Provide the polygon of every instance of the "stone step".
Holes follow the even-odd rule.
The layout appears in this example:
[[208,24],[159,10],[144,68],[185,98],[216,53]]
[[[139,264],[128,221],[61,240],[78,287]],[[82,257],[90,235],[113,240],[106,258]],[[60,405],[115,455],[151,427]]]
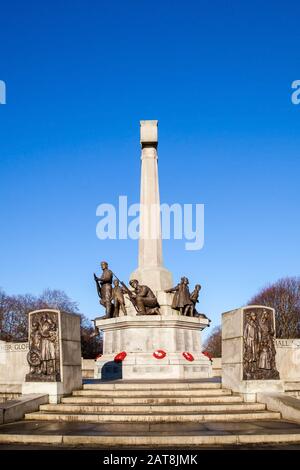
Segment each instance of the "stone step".
[[167,414],[159,413],[147,414],[110,414],[76,414],[39,412],[25,414],[25,420],[51,421],[72,422],[108,423],[119,422],[117,423],[141,422],[154,423],[197,422],[216,421],[214,422],[232,421],[280,419],[281,415],[277,412],[261,411],[255,412],[237,412],[215,413],[194,413],[186,414],[181,413]]
[[78,396],[73,396],[62,398],[61,402],[64,404],[80,404],[113,405],[128,405],[132,404],[158,405],[162,404],[167,405],[173,405],[200,404],[212,403],[216,404],[221,403],[242,403],[243,401],[242,397],[235,395],[222,395],[218,396],[211,396],[189,397],[182,397],[174,398],[173,396],[167,397],[117,397],[118,398],[110,397],[100,397]]
[[185,405],[138,405],[134,404],[130,405],[96,405],[64,404],[46,404],[40,406],[40,411],[47,411],[61,413],[73,413],[77,414],[84,413],[124,413],[128,414],[135,413],[177,413],[186,412],[190,413],[193,412],[197,413],[202,412],[216,412],[239,411],[249,411],[247,412],[265,410],[266,408],[265,404],[257,403],[232,403],[227,404]]
[[294,390],[296,391],[291,391],[285,392],[285,395],[290,396],[295,398],[299,398],[300,396],[300,391],[298,391]]
[[181,422],[175,423],[98,423],[93,424],[81,422],[24,421],[0,426],[0,444],[19,444],[36,446],[40,445],[68,447],[84,446],[88,448],[93,446],[107,450],[107,448],[151,448],[171,449],[176,448],[182,449],[202,447],[221,446],[232,445],[238,449],[240,445],[245,445],[249,444],[262,446],[268,444],[277,446],[284,444],[300,443],[300,428],[299,424],[276,419],[277,420],[253,420],[217,422],[188,422],[183,426]]
[[73,396],[84,396],[105,397],[109,394],[114,397],[144,397],[148,395],[152,397],[165,397],[169,396],[176,397],[216,396],[225,395],[231,395],[231,390],[227,389],[201,389],[197,390],[152,390],[151,393],[147,394],[142,390],[114,390],[109,392],[102,390],[78,390],[73,392]]
[[83,435],[26,435],[0,434],[0,443],[5,444],[48,445],[57,445],[65,447],[90,446],[101,447],[105,448],[112,447],[119,449],[126,446],[131,449],[138,447],[171,449],[174,448],[187,448],[191,446],[200,446],[204,447],[219,446],[225,446],[229,445],[234,446],[249,445],[283,445],[300,443],[300,433],[294,433],[284,434],[280,433],[278,434],[246,434],[240,435],[236,434],[226,435],[211,435],[153,436],[133,436],[115,435],[111,436],[103,435],[95,435],[91,436]]
[[119,449],[126,446],[131,449],[139,447],[142,448],[181,448],[196,447],[226,446],[237,446],[237,450],[242,445],[277,445],[295,444],[300,443],[300,432],[283,434],[284,433],[239,434],[229,434],[190,435],[145,435],[130,436],[122,435],[66,435],[28,434],[24,435],[20,434],[0,434],[0,444],[18,444],[50,446],[74,447],[81,446],[93,446],[106,449],[107,447]]
[[222,385],[218,382],[196,382],[174,383],[140,383],[134,382],[136,383],[122,383],[106,384],[92,383],[84,384],[83,387],[84,390],[97,390],[101,391],[124,390],[128,391],[129,390],[169,390],[185,390],[212,389],[220,389]]

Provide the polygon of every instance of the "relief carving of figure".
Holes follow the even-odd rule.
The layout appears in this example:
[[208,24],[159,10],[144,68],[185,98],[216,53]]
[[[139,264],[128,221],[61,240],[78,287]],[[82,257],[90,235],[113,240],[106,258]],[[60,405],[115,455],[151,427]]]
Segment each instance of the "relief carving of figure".
[[31,318],[29,345],[29,352],[27,356],[27,360],[30,366],[30,372],[26,376],[26,381],[60,381],[60,367],[58,341],[58,318],[56,313],[52,312],[41,312],[33,314]]
[[[267,348],[270,366],[271,367],[263,367],[259,364],[259,368],[264,369],[271,369],[275,368],[275,357],[276,353],[274,336],[275,334],[272,322],[269,315],[268,310],[264,309],[261,316],[260,326],[259,330],[259,334],[261,349],[261,354],[264,355],[264,349]],[[261,365],[264,361],[260,361]]]
[[272,368],[271,363],[271,352],[269,346],[270,345],[266,342],[263,342],[261,346],[259,357],[259,361],[258,366],[260,369],[268,369],[268,370]]
[[39,326],[39,322],[37,321],[33,321],[31,329],[31,332],[29,342],[29,347],[31,359],[30,363],[29,361],[28,361],[30,365],[30,372],[38,374],[38,375],[42,373],[41,364],[41,356],[40,352],[41,348],[41,336]]
[[255,308],[244,312],[244,343],[243,366],[244,371],[243,376],[244,380],[279,379],[279,374],[276,368],[276,363],[275,358],[276,352],[274,342],[274,337],[275,333],[274,328],[273,317],[270,310],[263,308]]
[[56,358],[55,345],[56,337],[57,339],[56,325],[46,313],[41,320],[40,326],[41,346],[42,373],[46,375],[50,375],[54,373],[55,369],[55,362]]
[[251,363],[256,361],[258,341],[258,327],[256,319],[256,312],[250,312],[247,316],[246,323],[247,321],[244,331],[244,336],[245,352],[248,362]]

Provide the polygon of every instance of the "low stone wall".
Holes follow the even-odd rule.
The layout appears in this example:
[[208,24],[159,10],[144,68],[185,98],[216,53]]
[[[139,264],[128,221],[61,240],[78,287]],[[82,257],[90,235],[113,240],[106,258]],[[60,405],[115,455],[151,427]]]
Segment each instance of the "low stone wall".
[[219,358],[212,358],[212,375],[215,377],[221,377],[222,373],[222,358],[218,357]]
[[[25,376],[29,371],[29,368],[26,357],[28,352],[28,342],[16,343],[0,341],[0,402],[5,399],[14,398],[21,392],[20,386],[24,380]],[[281,379],[287,381],[300,381],[300,339],[276,339],[276,360]],[[95,359],[82,359],[82,378],[94,378],[94,373]],[[212,364],[213,376],[222,376],[222,358],[212,358]]]
[[277,367],[279,371],[281,379],[287,381],[300,381],[300,339],[276,339],[276,361]]
[[48,395],[27,395],[25,396],[13,401],[6,401],[8,402],[0,405],[0,424],[3,424],[21,420],[26,413],[34,412],[38,410],[40,405],[48,403]]
[[24,380],[25,376],[29,371],[29,366],[27,362],[28,342],[17,343],[0,341],[0,385],[5,384],[21,384]]
[[[0,403],[9,400],[14,399],[21,395],[21,387],[26,375],[29,371],[29,366],[27,362],[27,354],[29,349],[28,342],[17,343],[0,341]],[[82,359],[82,378],[94,378],[94,373],[95,359]]]
[[11,390],[11,385],[9,384],[0,384],[0,404],[12,400],[18,399],[22,393],[22,385],[17,383],[14,387],[14,392],[9,392],[10,388]]
[[[285,381],[300,382],[300,339],[275,339],[276,357],[276,363],[281,379]],[[212,358],[212,364],[213,376],[222,376],[222,358]]]
[[82,378],[90,378],[90,379],[94,378],[95,360],[93,359],[83,359],[82,357]]

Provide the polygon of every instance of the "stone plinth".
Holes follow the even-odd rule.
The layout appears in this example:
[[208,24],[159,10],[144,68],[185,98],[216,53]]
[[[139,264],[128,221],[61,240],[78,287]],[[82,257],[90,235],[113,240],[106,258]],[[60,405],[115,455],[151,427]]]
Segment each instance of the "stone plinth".
[[75,389],[81,388],[82,384],[81,361],[80,322],[80,316],[66,313],[56,310],[48,309],[35,311],[29,313],[29,345],[28,360],[30,367],[30,371],[26,376],[26,380],[22,386],[22,394],[48,394],[50,403],[58,403],[63,395],[69,394]]
[[[96,319],[95,324],[104,334],[104,348],[103,355],[95,364],[95,377],[105,379],[180,379],[203,378],[211,377],[211,364],[208,358],[202,354],[201,339],[201,330],[208,326],[209,321],[204,318],[183,317],[176,314],[167,315],[139,316],[134,317],[126,316],[107,320]],[[122,363],[116,363],[113,358],[119,353],[124,351],[128,354]],[[166,351],[166,356],[161,359],[154,358],[153,353],[158,350]],[[191,353],[195,359],[191,362],[183,357],[182,352]]]
[[[226,388],[230,388],[235,392],[244,394],[245,399],[251,401],[256,399],[256,393],[263,391],[266,392],[279,392],[283,391],[283,384],[281,380],[277,379],[272,379],[271,368],[264,368],[260,366],[270,367],[262,363],[262,351],[264,346],[261,341],[263,334],[261,327],[260,318],[255,319],[256,324],[254,330],[254,340],[258,342],[253,350],[254,352],[253,362],[250,363],[251,367],[257,371],[253,375],[256,379],[245,379],[249,366],[246,355],[247,333],[247,325],[245,321],[245,315],[255,312],[258,318],[260,311],[267,310],[270,320],[270,326],[275,329],[274,309],[256,305],[239,308],[222,314],[222,385]],[[251,345],[251,340],[247,342]],[[263,378],[264,376],[269,378]]]

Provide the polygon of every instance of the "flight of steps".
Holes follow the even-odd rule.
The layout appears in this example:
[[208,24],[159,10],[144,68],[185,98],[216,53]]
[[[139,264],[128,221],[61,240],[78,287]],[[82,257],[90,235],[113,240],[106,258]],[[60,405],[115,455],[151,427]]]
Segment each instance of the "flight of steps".
[[39,412],[26,414],[25,419],[30,420],[42,420],[72,422],[107,423],[131,423],[135,422],[160,423],[174,423],[212,421],[233,421],[263,419],[280,419],[280,413],[266,411],[264,404],[256,403],[244,403],[241,397],[232,395],[231,390],[221,388],[220,383],[209,382],[205,383],[170,383],[100,384],[87,384],[83,386],[83,390],[74,391],[71,397],[62,398],[62,404],[54,405],[41,405]]
[[168,448],[202,446],[215,446],[259,444],[300,443],[300,426],[294,423],[282,421],[280,413],[267,410],[263,403],[246,403],[240,396],[232,394],[231,390],[222,388],[220,383],[209,380],[205,381],[173,382],[135,382],[93,383],[85,384],[81,390],[75,390],[71,396],[63,398],[61,403],[41,405],[38,412],[26,414],[24,421],[0,426],[0,443],[76,446],[114,448],[129,447]]

